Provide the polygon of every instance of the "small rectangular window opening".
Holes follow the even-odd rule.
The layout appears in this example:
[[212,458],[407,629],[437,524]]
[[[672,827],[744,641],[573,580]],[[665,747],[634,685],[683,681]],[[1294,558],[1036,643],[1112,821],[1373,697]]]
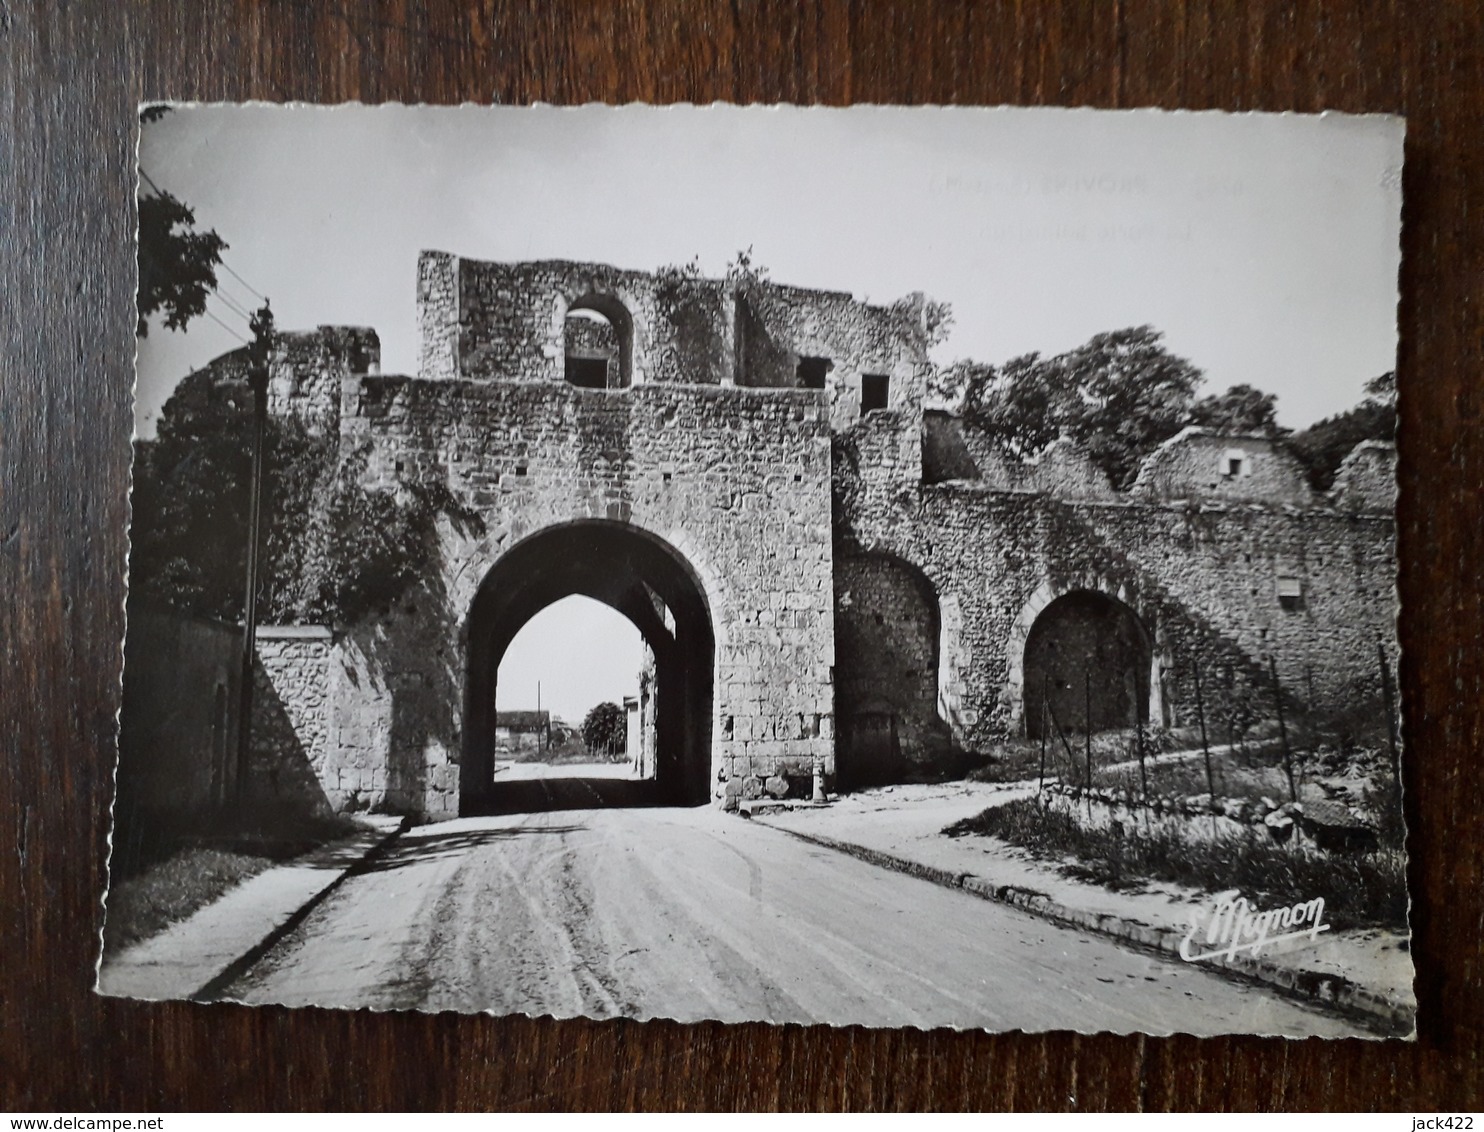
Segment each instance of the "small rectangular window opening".
[[568,354],[565,360],[565,377],[568,382],[581,388],[604,389],[608,387],[608,360],[604,358],[588,358]]
[[863,374],[862,379],[861,402],[861,411],[863,415],[872,411],[889,408],[889,376],[882,374]]
[[800,357],[797,365],[796,372],[799,388],[825,390],[827,375],[834,365],[830,359],[821,357]]
[[1303,602],[1303,588],[1301,579],[1295,576],[1279,576],[1277,580],[1277,594],[1280,606],[1286,610],[1296,610],[1302,608]]

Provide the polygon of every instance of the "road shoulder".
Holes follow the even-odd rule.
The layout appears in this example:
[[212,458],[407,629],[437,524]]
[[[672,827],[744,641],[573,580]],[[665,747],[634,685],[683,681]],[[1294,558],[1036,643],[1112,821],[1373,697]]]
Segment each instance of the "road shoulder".
[[[1177,958],[1193,910],[1209,902],[1210,896],[1170,885],[1152,885],[1139,892],[1118,892],[1063,877],[1052,863],[1034,860],[1024,852],[989,837],[948,838],[940,832],[949,824],[1034,792],[1034,785],[962,782],[938,785],[888,787],[851,794],[824,808],[801,808],[755,815],[755,821],[836,851],[1023,910],[1045,919],[1112,938],[1124,944]],[[1415,1018],[1411,962],[1398,937],[1379,931],[1338,932],[1323,943],[1252,957],[1243,955],[1202,962],[1201,966],[1218,973],[1267,985],[1289,996],[1343,1012],[1385,1036],[1410,1036]]]
[[344,839],[322,846],[295,860],[255,875],[181,922],[102,961],[95,989],[102,995],[150,1000],[172,1000],[211,997],[209,990],[251,956],[260,953],[298,922],[354,869],[383,848],[407,826],[403,817],[369,816],[362,819],[370,828]]

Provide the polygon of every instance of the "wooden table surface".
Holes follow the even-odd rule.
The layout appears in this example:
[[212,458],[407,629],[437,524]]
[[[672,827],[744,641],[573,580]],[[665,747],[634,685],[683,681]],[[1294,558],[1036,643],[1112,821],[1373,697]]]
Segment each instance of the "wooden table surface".
[[[62,0],[36,5],[0,1],[0,789],[0,1108],[31,1110],[528,1107],[669,1108],[1484,1108],[1484,746],[1481,742],[1481,536],[1484,268],[1484,13],[1479,6],[1352,0],[1131,3],[1124,0],[959,4],[733,0],[730,4],[563,2],[392,3]],[[1042,104],[1404,113],[1408,118],[1400,317],[1402,669],[1420,1039],[1415,1043],[1171,1039],[506,1019],[140,1004],[91,994],[104,875],[122,637],[132,370],[135,103],[153,99],[461,102],[706,101]]]

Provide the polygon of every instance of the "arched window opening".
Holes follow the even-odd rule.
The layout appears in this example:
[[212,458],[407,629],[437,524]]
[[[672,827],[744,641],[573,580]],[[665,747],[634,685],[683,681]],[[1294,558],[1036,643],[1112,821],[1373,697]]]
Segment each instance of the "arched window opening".
[[1049,603],[1037,618],[1026,639],[1024,662],[1024,716],[1027,734],[1034,738],[1060,731],[1083,733],[1132,728],[1149,720],[1152,643],[1149,634],[1134,611],[1122,602],[1096,591],[1083,590],[1069,593]]
[[632,320],[622,303],[610,296],[590,295],[570,303],[564,325],[564,376],[569,383],[583,388],[598,389],[624,388],[630,385],[632,378]]

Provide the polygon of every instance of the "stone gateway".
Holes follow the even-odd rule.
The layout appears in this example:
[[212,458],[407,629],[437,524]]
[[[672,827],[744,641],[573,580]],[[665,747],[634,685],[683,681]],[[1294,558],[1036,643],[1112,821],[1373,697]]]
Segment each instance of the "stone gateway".
[[745,276],[724,281],[571,262],[490,263],[425,251],[417,275],[420,373],[382,376],[373,331],[332,327],[280,337],[269,408],[334,440],[333,458],[369,491],[396,495],[434,488],[453,505],[438,521],[432,566],[400,599],[350,623],[268,630],[258,644],[260,708],[275,715],[255,743],[250,777],[336,810],[381,809],[435,817],[537,804],[492,776],[498,662],[520,627],[549,604],[574,593],[608,604],[635,624],[652,660],[653,774],[638,780],[576,784],[570,803],[730,805],[761,792],[808,798],[817,769],[832,789],[922,776],[1007,735],[1039,735],[1049,720],[1073,730],[1194,723],[1196,664],[1213,714],[1273,697],[1270,663],[1284,695],[1335,704],[1376,682],[1376,646],[1394,644],[1393,451],[1366,443],[1347,460],[1330,493],[1314,493],[1292,456],[1269,440],[1184,430],[1148,457],[1128,491],[1115,490],[1085,454],[1063,439],[1027,463],[1007,458],[963,419],[925,408],[928,333],[921,295],[885,307]]

